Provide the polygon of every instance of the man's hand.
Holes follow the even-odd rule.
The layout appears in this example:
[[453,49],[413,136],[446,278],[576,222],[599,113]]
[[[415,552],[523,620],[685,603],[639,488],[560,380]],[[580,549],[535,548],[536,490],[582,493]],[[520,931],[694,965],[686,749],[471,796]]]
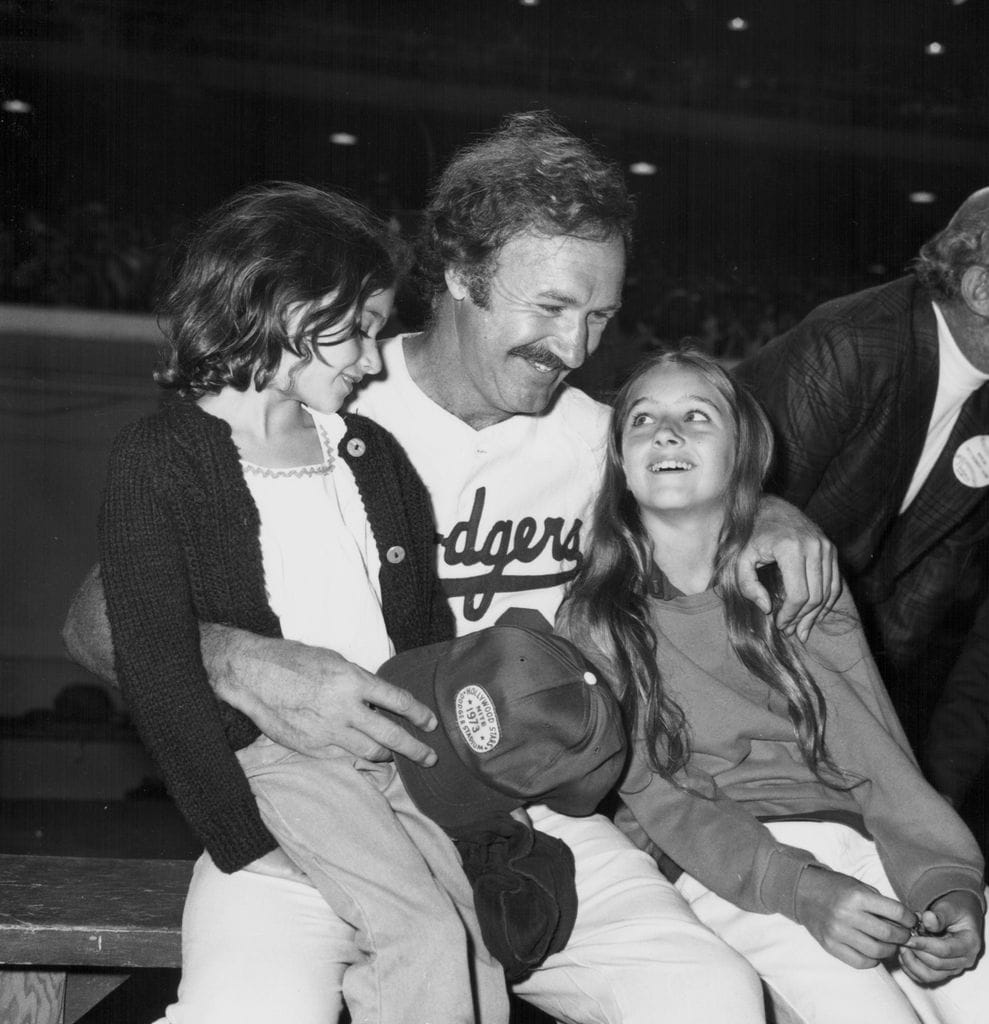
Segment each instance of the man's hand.
[[797,890],[796,906],[798,919],[827,952],[856,969],[870,968],[893,954],[909,940],[917,916],[897,901],[883,896],[871,887],[849,876],[813,865],[802,871]]
[[806,640],[817,618],[835,604],[842,590],[837,550],[813,522],[792,505],[774,496],[764,495],[760,503],[752,538],[739,557],[739,584],[743,594],[768,614],[771,610],[771,598],[756,576],[757,568],[775,561],[780,571],[784,590],[784,600],[776,615],[776,624],[788,635],[795,633],[802,642]]
[[953,891],[935,901],[919,918],[925,934],[914,935],[899,952],[899,960],[905,972],[916,981],[923,984],[935,984],[953,977],[974,965],[981,951],[984,916],[980,902],[972,892]]
[[436,728],[435,715],[406,691],[362,669],[333,651],[282,639],[270,639],[227,627],[208,625],[202,627],[204,660],[216,695],[247,715],[268,738],[301,753],[318,757],[330,747],[343,748],[355,756],[376,761],[387,760],[396,752],[428,767],[436,761],[435,753],[392,719],[374,709],[381,708],[394,712],[426,732]]
[[[218,696],[246,714],[270,738],[301,753],[317,756],[332,745],[369,760],[387,760],[396,752],[426,766],[435,762],[435,753],[391,719],[373,710],[374,706],[390,710],[426,732],[436,726],[435,715],[408,692],[364,670],[334,652],[281,639],[270,639],[225,626],[204,623],[200,628],[202,656],[211,687]],[[93,567],[74,598],[62,634],[69,656],[108,682],[115,683],[113,646],[98,567]]]
[[76,662],[106,682],[116,685],[114,653],[98,564],[92,568],[74,596],[62,632],[62,639],[69,656]]

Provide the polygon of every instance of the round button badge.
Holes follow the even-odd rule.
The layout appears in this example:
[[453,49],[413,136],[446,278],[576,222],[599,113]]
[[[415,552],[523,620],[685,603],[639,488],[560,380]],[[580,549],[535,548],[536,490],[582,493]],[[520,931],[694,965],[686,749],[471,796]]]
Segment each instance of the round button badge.
[[954,474],[959,482],[970,488],[980,488],[989,485],[989,435],[978,435],[963,442],[956,451],[952,463]]

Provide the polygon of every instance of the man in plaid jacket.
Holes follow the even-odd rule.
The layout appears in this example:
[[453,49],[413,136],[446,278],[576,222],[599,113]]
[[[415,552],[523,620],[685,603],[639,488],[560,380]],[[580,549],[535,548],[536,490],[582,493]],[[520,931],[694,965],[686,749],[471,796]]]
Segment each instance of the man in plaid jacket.
[[913,744],[919,748],[945,676],[964,641],[987,582],[987,535],[989,531],[989,240],[989,191],[986,187],[968,198],[944,228],[922,247],[913,274],[875,288],[827,302],[737,368],[764,405],[776,429],[779,448],[774,490],[816,520],[836,545],[892,697]]

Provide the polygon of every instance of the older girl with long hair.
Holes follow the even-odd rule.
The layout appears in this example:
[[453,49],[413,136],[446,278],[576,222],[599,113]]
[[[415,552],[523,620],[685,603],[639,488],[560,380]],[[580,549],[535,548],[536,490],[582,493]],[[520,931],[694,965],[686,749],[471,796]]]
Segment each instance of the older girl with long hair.
[[854,606],[847,596],[814,628],[805,646],[787,637],[738,590],[737,555],[747,541],[772,452],[772,433],[762,410],[714,361],[695,351],[663,353],[642,365],[625,385],[615,403],[606,470],[586,559],[559,616],[558,627],[609,668],[619,684],[635,751],[621,789],[620,824],[632,838],[658,856],[699,918],[751,962],[768,987],[781,1018],[838,1024],[921,1021],[960,1024],[989,1020],[989,971],[974,966],[983,944],[985,897],[982,857],[972,836],[951,808],[923,781],[867,648]]

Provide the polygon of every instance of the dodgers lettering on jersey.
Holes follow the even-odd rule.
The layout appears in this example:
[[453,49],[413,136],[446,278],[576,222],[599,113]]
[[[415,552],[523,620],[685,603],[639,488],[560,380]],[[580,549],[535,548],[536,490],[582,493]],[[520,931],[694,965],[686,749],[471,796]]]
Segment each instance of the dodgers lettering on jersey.
[[365,382],[352,401],[353,410],[374,419],[398,438],[430,493],[438,533],[437,568],[460,635],[491,625],[512,606],[536,610],[552,623],[567,585],[581,564],[582,545],[601,474],[609,411],[576,389],[562,388],[544,415],[516,415],[478,432],[426,396],[409,376],[402,336],[382,344],[385,376]]
[[[580,518],[546,517],[540,522],[530,516],[522,516],[518,520],[502,519],[492,522],[482,534],[482,527],[487,487],[477,487],[469,519],[456,523],[445,536],[440,535],[440,572],[445,592],[451,601],[463,601],[462,616],[467,622],[477,622],[487,613],[496,594],[502,594],[563,587],[573,577],[581,562],[580,536],[583,523]],[[547,573],[511,572],[513,566],[522,567],[539,559],[544,553],[567,568]],[[481,567],[476,574],[452,578],[442,570],[444,566]]]

